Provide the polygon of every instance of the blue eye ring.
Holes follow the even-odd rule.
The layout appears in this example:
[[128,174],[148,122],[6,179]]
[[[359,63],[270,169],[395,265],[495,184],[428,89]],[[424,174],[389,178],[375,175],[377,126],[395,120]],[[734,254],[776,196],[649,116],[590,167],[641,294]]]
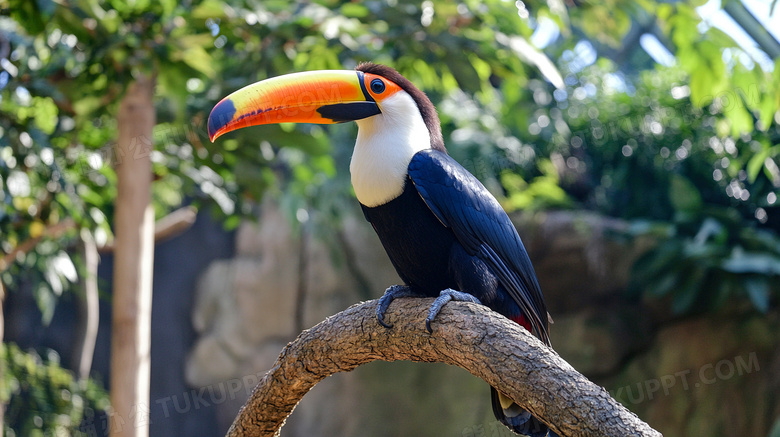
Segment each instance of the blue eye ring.
[[385,86],[384,82],[380,79],[373,79],[370,84],[371,91],[375,93],[376,94],[380,94],[384,92],[386,87]]

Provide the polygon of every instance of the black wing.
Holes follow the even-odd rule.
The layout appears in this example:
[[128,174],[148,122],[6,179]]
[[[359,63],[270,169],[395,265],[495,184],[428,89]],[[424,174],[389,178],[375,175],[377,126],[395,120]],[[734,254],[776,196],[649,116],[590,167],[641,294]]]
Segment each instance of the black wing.
[[409,176],[426,204],[443,225],[452,229],[456,237],[469,254],[478,257],[491,267],[501,283],[521,309],[524,315],[530,322],[536,335],[549,345],[547,310],[531,261],[515,228],[506,213],[492,194],[470,173],[447,154],[432,149],[419,152],[414,156],[408,167]]

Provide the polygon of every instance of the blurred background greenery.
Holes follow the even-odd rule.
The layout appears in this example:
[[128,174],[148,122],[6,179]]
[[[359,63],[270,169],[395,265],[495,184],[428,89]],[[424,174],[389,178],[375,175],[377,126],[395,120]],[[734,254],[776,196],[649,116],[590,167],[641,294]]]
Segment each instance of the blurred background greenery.
[[[257,80],[296,71],[352,68],[363,60],[392,65],[427,93],[438,107],[449,152],[494,191],[508,211],[585,210],[624,220],[629,224],[611,238],[644,241],[648,248],[632,267],[630,297],[660,306],[671,318],[728,311],[776,318],[780,278],[780,60],[778,1],[747,0],[672,2],[648,0],[448,1],[223,1],[25,0],[0,3],[0,281],[5,294],[15,293],[23,284],[32,290],[44,324],[50,321],[62,297],[75,292],[83,262],[77,248],[81,234],[88,231],[99,247],[110,245],[116,180],[114,172],[117,104],[138,73],[156,77],[156,124],[151,155],[154,168],[153,200],[158,219],[187,203],[209,212],[229,230],[256,216],[262,197],[274,198],[292,223],[309,222],[326,241],[328,230],[354,207],[347,169],[356,129],[353,124],[331,126],[283,125],[243,130],[211,145],[204,124],[212,105],[227,93]],[[6,404],[5,427],[9,435],[49,435],[59,428],[75,434],[87,408],[106,409],[105,395],[95,382],[77,383],[47,350],[23,351],[8,343],[4,350],[2,401]],[[63,419],[26,415],[24,411],[50,411]]]

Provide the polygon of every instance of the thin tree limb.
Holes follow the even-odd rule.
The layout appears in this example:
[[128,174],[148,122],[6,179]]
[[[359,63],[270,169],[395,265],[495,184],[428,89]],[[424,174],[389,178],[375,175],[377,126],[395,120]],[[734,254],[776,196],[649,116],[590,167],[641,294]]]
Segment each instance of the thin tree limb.
[[75,222],[71,219],[66,219],[58,223],[45,228],[41,234],[23,241],[13,248],[9,253],[5,254],[0,259],[0,272],[5,271],[15,260],[20,253],[25,254],[33,249],[42,241],[46,238],[57,238],[65,232],[69,231],[75,227]]
[[[154,237],[155,244],[177,236],[190,228],[194,223],[197,217],[197,209],[192,206],[186,206],[173,211],[155,222]],[[16,259],[20,253],[24,255],[33,250],[46,238],[57,238],[66,232],[77,228],[76,222],[69,218],[58,223],[45,228],[39,236],[26,239],[13,248],[9,253],[3,255],[0,259],[0,273],[6,270]],[[97,247],[98,254],[105,254],[114,252],[115,248],[113,241]]]
[[79,252],[83,258],[84,270],[79,279],[79,286],[84,294],[78,294],[78,321],[77,334],[72,361],[72,368],[76,370],[80,380],[84,382],[88,379],[91,369],[99,325],[99,300],[98,277],[99,254],[94,238],[88,229],[82,227],[80,234]]
[[395,326],[388,330],[377,323],[375,315],[376,300],[355,305],[301,333],[297,339],[286,346],[274,365],[260,382],[227,433],[228,437],[277,435],[287,417],[306,393],[321,380],[334,373],[353,370],[360,365],[377,360],[389,361],[406,360],[425,362],[441,362],[461,367],[496,387],[546,423],[561,436],[657,436],[661,435],[612,398],[605,389],[594,384],[574,369],[559,356],[518,325],[483,306],[457,302],[448,303],[434,322],[432,335],[425,330],[424,322],[431,299],[400,299],[393,302],[385,318]]
[[[186,206],[173,211],[165,216],[156,221],[154,231],[154,242],[157,244],[169,239],[177,236],[189,229],[194,224],[197,217],[197,209],[192,206]],[[109,242],[98,248],[99,253],[103,254],[115,252],[114,242]]]

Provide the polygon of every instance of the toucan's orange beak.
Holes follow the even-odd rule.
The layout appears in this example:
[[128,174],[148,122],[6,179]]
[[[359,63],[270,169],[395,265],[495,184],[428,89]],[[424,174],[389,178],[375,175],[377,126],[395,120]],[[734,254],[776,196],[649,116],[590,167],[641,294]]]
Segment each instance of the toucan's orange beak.
[[328,124],[357,120],[379,114],[380,109],[370,91],[370,84],[377,76],[357,71],[314,71],[290,74],[264,80],[240,89],[221,100],[212,110],[208,120],[208,133],[211,141],[228,132],[248,126],[289,122]]

